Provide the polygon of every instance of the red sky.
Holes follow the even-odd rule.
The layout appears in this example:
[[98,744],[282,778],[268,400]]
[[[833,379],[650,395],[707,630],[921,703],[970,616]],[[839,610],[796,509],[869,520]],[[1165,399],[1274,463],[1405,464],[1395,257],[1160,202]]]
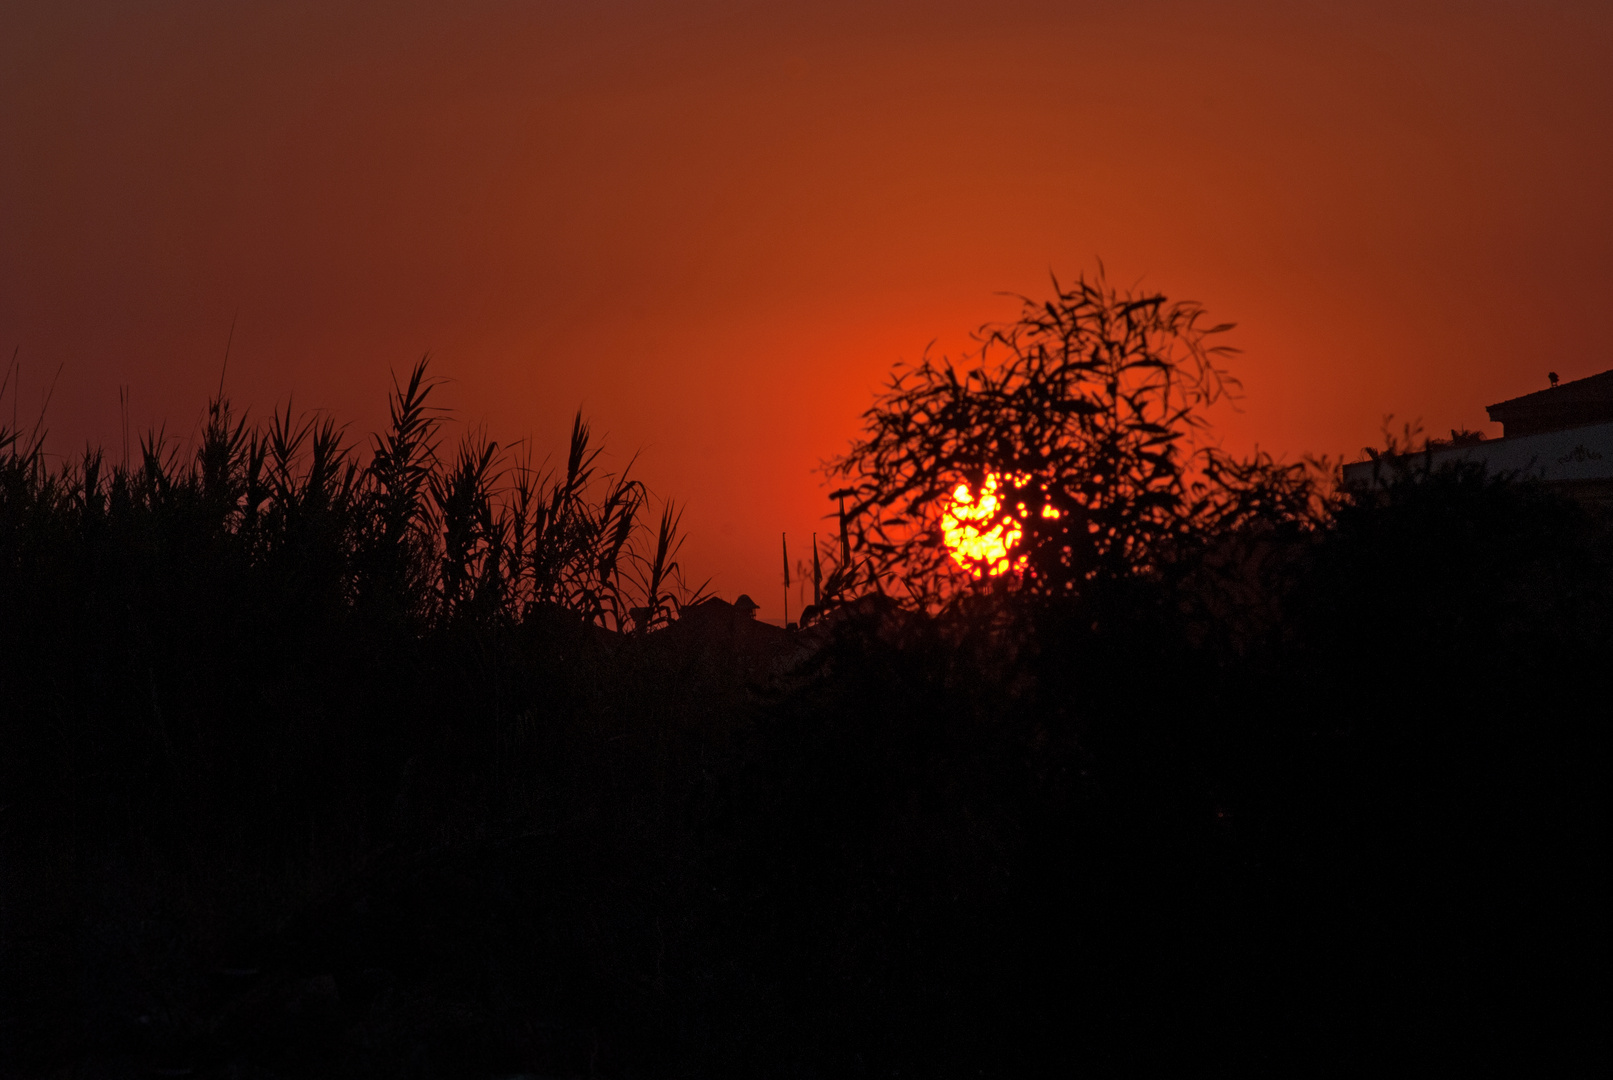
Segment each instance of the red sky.
[[1228,447],[1341,454],[1375,440],[1386,413],[1440,430],[1484,424],[1484,404],[1613,367],[1605,335],[1613,267],[1613,8],[1602,4],[784,3],[77,3],[0,5],[0,347],[20,350],[25,413],[61,369],[48,419],[55,452],[119,436],[118,386],[131,387],[133,421],[193,431],[236,319],[227,390],[240,406],[329,408],[363,434],[382,422],[388,376],[430,350],[460,421],[556,454],[578,406],[655,489],[687,503],[685,562],[726,596],[748,591],[777,617],[779,532],[801,550],[828,504],[814,466],[842,449],[892,362],[962,345],[976,324],[1013,313],[1000,291],[1042,293],[1050,270],[1070,277],[1104,260],[1113,276],[1202,301],[1216,318],[1236,321],[1243,410],[1219,418]]

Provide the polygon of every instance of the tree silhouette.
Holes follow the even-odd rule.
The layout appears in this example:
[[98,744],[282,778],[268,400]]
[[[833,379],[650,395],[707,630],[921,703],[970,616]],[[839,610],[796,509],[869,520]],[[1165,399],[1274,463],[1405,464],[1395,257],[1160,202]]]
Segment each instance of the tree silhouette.
[[[1220,363],[1236,350],[1219,341],[1232,324],[1210,324],[1200,304],[1110,285],[1101,267],[1064,288],[1055,278],[1053,298],[1040,302],[1025,298],[1017,321],[984,327],[974,335],[980,347],[960,364],[927,356],[915,367],[898,368],[887,390],[865,414],[865,435],[827,469],[853,493],[852,528],[869,577],[885,586],[900,583],[920,606],[941,606],[984,581],[1040,598],[1078,597],[1095,582],[1155,574],[1210,537],[1271,517],[1291,518],[1307,511],[1313,492],[1303,466],[1278,464],[1263,453],[1242,461],[1197,438],[1206,427],[1205,409],[1237,386]],[[944,519],[961,494],[988,508],[963,527],[978,535],[998,528],[1013,548],[1005,560],[955,559],[946,541]]]

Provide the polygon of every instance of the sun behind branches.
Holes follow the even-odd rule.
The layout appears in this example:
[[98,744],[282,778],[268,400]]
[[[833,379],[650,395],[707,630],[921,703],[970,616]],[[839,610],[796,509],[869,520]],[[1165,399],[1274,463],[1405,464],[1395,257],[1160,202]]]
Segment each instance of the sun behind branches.
[[[1027,509],[1023,503],[1016,506],[1017,513],[1004,509],[998,494],[999,476],[995,473],[988,473],[977,497],[967,482],[961,482],[953,489],[951,506],[942,512],[942,527],[945,543],[954,560],[961,566],[980,576],[997,576],[1010,571],[1023,569],[1026,560],[1023,554],[1015,555],[1014,551],[1024,534],[1019,519],[1025,516]],[[1042,518],[1057,518],[1059,512],[1049,504],[1039,510]]]
[[942,527],[946,545],[952,556],[961,566],[978,574],[994,576],[1007,572],[1014,564],[1010,554],[1024,534],[1014,519],[1001,513],[997,492],[998,480],[996,474],[988,474],[977,498],[967,483],[960,483],[954,488],[952,505],[943,511]]

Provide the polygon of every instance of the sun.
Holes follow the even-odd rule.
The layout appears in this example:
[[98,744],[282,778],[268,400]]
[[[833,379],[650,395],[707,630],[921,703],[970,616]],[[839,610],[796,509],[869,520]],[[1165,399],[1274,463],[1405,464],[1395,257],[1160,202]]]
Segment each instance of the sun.
[[968,484],[961,482],[954,488],[952,505],[942,513],[942,529],[945,542],[953,558],[964,568],[984,576],[998,576],[1023,565],[1023,555],[1017,558],[1011,553],[1024,535],[1019,523],[1012,513],[1004,512],[998,494],[999,476],[990,472],[977,495]]
[[[1000,474],[987,473],[978,495],[966,482],[961,482],[953,489],[951,506],[942,512],[942,529],[946,546],[959,565],[980,576],[996,576],[1025,569],[1027,558],[1023,553],[1014,554],[1024,535],[1022,522],[1031,514],[1023,501],[1011,509],[1004,506],[999,491]],[[1044,503],[1037,514],[1043,519],[1058,519],[1062,514],[1051,503]],[[1029,476],[1018,478],[1021,486],[1028,482]]]

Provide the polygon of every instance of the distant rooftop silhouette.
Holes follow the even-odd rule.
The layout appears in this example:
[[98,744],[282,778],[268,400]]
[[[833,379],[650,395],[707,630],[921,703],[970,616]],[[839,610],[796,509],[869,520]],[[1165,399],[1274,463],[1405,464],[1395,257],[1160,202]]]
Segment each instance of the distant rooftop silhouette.
[[1482,465],[1489,473],[1539,480],[1585,503],[1613,509],[1613,369],[1609,371],[1488,406],[1490,420],[1504,424],[1502,440],[1485,440],[1476,433],[1453,430],[1451,440],[1429,440],[1423,451],[1392,456],[1368,452],[1370,460],[1344,465],[1342,475],[1345,487],[1366,491],[1386,483],[1407,465],[1430,470],[1463,462]]
[[1503,438],[1533,435],[1613,421],[1613,369],[1596,375],[1558,385],[1553,372],[1552,387],[1486,407],[1490,420],[1503,424]]

